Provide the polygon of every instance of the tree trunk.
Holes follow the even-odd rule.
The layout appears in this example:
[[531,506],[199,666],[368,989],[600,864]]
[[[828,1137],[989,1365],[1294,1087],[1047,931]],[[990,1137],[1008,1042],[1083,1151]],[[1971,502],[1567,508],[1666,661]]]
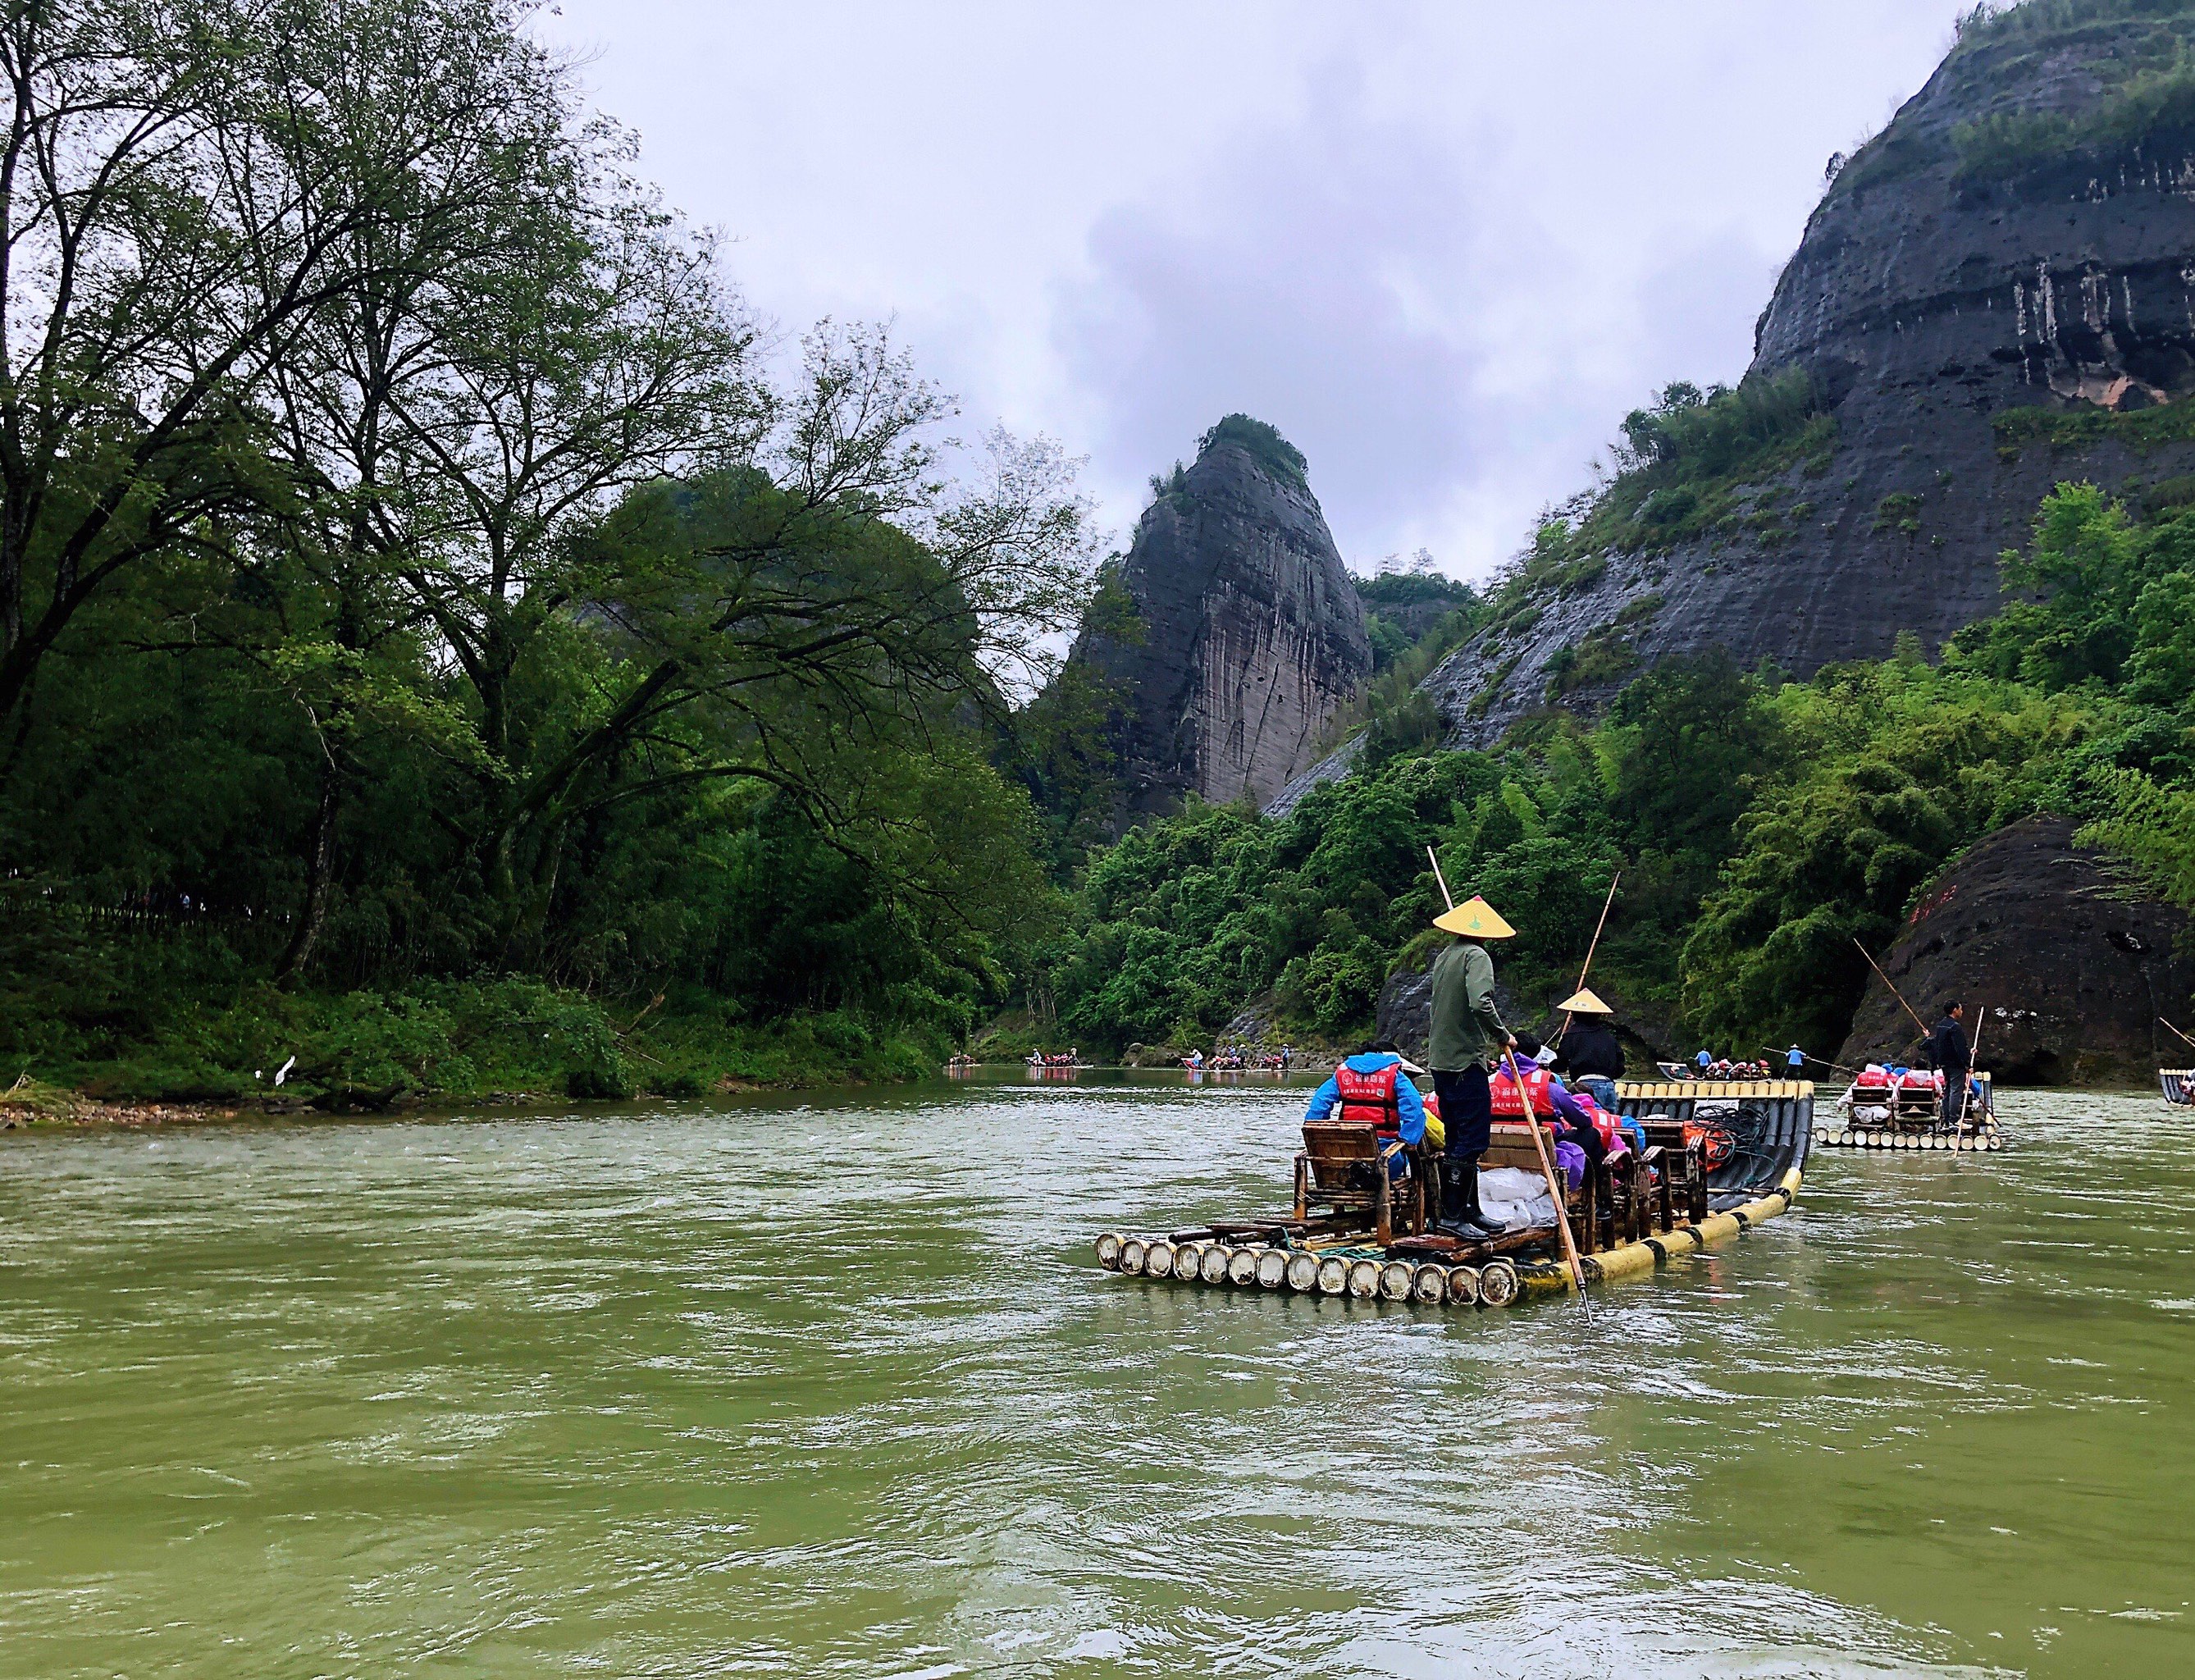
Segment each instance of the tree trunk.
[[308,961],[325,923],[332,870],[334,838],[340,800],[339,775],[332,762],[323,765],[320,796],[308,857],[305,898],[291,940],[277,966],[274,976],[278,984],[287,985],[293,981]]

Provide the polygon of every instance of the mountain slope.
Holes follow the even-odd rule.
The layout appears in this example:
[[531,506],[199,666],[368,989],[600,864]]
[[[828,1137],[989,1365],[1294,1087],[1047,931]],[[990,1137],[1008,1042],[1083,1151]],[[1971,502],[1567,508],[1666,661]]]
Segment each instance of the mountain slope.
[[2038,3],[1972,25],[1929,83],[1834,180],[1757,328],[1755,361],[1738,392],[1706,399],[1681,387],[1627,425],[1627,472],[1544,530],[1510,582],[1497,621],[1428,678],[1458,744],[1484,744],[1550,701],[1593,706],[1652,660],[1718,646],[1804,677],[1828,662],[1886,655],[1908,632],[1932,655],[1952,632],[2001,604],[1996,555],[2022,541],[2040,498],[2067,476],[2171,497],[2195,465],[2195,419],[2180,402],[2195,390],[2195,15],[2186,6]]

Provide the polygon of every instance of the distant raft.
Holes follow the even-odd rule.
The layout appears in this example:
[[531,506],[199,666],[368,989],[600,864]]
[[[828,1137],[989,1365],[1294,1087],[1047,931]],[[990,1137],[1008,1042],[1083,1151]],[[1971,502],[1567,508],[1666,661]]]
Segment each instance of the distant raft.
[[[1397,1189],[1365,1165],[1377,1156],[1371,1128],[1307,1122],[1305,1152],[1297,1158],[1297,1205],[1281,1218],[1213,1223],[1157,1235],[1108,1232],[1095,1241],[1098,1264],[1120,1274],[1189,1285],[1422,1308],[1496,1308],[1576,1287],[1551,1222],[1516,1228],[1480,1244],[1431,1233],[1417,1190],[1437,1168],[1437,1157],[1422,1149],[1413,1154],[1412,1178]],[[1813,1088],[1808,1082],[1685,1082],[1618,1085],[1619,1111],[1644,1132],[1645,1150],[1589,1172],[1565,1199],[1587,1285],[1645,1276],[1671,1259],[1720,1244],[1788,1210],[1796,1196],[1812,1130]],[[1493,1168],[1536,1166],[1537,1153],[1523,1123],[1497,1123],[1486,1163]]]
[[1842,1123],[1815,1131],[1814,1142],[1820,1146],[1895,1152],[1978,1154],[2000,1151],[2005,1144],[1996,1110],[1992,1076],[1980,1071],[1970,1075],[1974,1089],[1963,1124],[1946,1124],[1941,1118],[1941,1088],[1914,1071],[1903,1077],[1860,1077],[1839,1099],[1835,1111]]
[[2161,1094],[2167,1104],[2175,1106],[2195,1107],[2195,1069],[2160,1070],[2158,1075]]

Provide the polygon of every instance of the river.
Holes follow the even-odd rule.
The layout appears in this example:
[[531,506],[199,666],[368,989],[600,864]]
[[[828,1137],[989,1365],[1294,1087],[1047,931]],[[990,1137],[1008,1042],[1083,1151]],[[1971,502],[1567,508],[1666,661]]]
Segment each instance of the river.
[[2185,1134],[2154,1097],[2007,1094],[2008,1151],[1988,1158],[1818,1152],[1796,1211],[1730,1247],[1595,1297],[1485,1313],[1180,1287],[1104,1274],[1088,1257],[1095,1233],[1281,1202],[1303,1089],[1088,1075],[1073,1085],[999,1082],[808,1099],[354,1123],[293,1122],[0,1138],[0,1677],[1422,1675],[2195,1674],[2195,1173]]

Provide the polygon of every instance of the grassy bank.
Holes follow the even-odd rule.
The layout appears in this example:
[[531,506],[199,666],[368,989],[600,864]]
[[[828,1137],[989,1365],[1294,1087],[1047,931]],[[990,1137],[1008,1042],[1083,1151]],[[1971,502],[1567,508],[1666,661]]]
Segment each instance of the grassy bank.
[[941,1032],[838,1011],[765,1021],[742,1019],[735,1005],[705,994],[604,1000],[524,979],[422,984],[400,990],[297,994],[252,984],[224,996],[133,990],[125,999],[63,1001],[33,990],[0,997],[0,1090],[16,1085],[12,1106],[55,1114],[69,1106],[58,1092],[112,1105],[300,1106],[337,1111],[372,1110],[424,1100],[528,1096],[609,1100],[651,1095],[686,1099],[744,1087],[786,1088],[910,1079],[935,1071],[949,1050]]

